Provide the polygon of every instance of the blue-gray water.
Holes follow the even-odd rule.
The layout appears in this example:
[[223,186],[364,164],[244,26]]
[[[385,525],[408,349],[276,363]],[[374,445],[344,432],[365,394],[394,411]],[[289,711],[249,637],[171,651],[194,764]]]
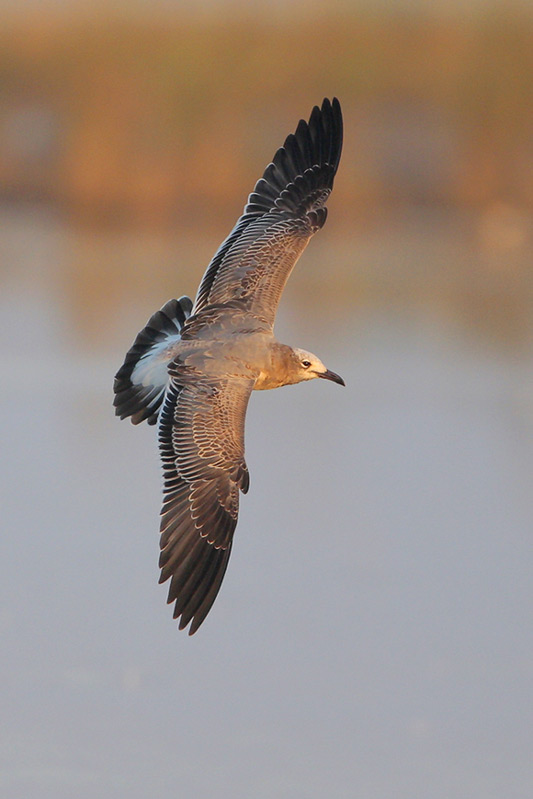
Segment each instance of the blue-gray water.
[[345,377],[347,389],[320,381],[251,397],[246,442],[252,489],[243,500],[233,553],[223,588],[206,623],[193,639],[177,631],[157,577],[160,480],[154,430],[116,421],[111,408],[111,379],[131,338],[152,308],[117,311],[118,321],[101,320],[109,329],[108,346],[83,344],[56,265],[70,261],[68,238],[45,220],[5,216],[0,311],[2,514],[0,605],[2,706],[0,712],[0,791],[11,799],[144,799],[148,796],[248,799],[353,799],[528,799],[533,795],[532,694],[533,365],[527,349],[487,345],[443,314],[391,312],[379,305],[344,310],[340,320],[313,312],[298,319],[286,297],[281,320],[285,340],[316,350],[326,363]]

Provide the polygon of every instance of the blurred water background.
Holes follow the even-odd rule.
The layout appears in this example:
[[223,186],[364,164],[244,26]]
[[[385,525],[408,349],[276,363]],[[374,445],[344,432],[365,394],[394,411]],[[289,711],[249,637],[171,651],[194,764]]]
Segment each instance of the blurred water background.
[[[531,4],[463,3],[201,3],[194,7],[139,1],[129,6],[4,3],[0,43],[0,227],[1,500],[0,617],[1,638],[0,789],[8,799],[143,799],[148,796],[323,799],[529,799],[533,794],[532,736],[533,308],[533,17]],[[278,145],[315,103],[335,93],[344,105],[346,140],[327,225],[310,244],[285,291],[276,329],[280,339],[316,352],[346,379],[347,389],[320,382],[252,396],[247,422],[247,458],[253,485],[243,502],[232,560],[220,595],[202,630],[193,639],[177,632],[156,577],[160,477],[154,430],[117,422],[112,412],[112,378],[133,338],[151,313],[171,297],[194,293],[206,263],[239,214],[246,196]]]

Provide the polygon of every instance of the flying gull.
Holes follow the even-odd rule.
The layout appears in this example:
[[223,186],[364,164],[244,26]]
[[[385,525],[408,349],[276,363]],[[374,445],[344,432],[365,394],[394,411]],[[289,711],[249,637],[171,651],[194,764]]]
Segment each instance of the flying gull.
[[341,377],[326,368],[315,354],[277,342],[273,330],[277,307],[286,281],[312,235],[324,225],[327,213],[325,205],[333,185],[342,147],[342,114],[337,98],[314,107],[308,123],[301,119],[294,134],[289,135],[250,194],[241,218],[214,256],[203,277],[194,303],[187,297],[171,300],[152,316],[131,347],[114,380],[114,405],[119,418],[131,417],[132,424],[159,422],[159,443],[164,473],[164,491],[160,530],[160,584],[170,579],[168,603],[174,602],[174,617],[192,635],[204,621],[217,595],[228,564],[238,515],[239,493],[249,489],[249,475],[244,456],[244,422],[251,391],[271,389],[320,377],[345,385]]

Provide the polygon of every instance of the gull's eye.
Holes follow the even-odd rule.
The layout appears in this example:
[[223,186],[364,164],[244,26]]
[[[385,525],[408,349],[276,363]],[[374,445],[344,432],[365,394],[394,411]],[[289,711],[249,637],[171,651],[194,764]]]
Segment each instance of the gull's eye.
[[301,363],[304,368],[307,368],[311,366],[311,362],[308,360],[303,360]]

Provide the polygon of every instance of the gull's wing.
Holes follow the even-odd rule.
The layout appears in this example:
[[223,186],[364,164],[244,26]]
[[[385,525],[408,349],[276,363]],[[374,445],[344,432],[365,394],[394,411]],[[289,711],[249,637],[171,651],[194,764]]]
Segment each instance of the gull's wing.
[[143,330],[138,334],[114,380],[114,403],[116,415],[123,419],[130,416],[133,424],[138,424],[146,419],[148,424],[155,425],[168,383],[168,365],[172,358],[172,348],[181,339],[181,330],[191,312],[192,304],[190,298],[183,296],[179,300],[173,299],[169,301],[158,311],[152,315]]
[[244,456],[244,423],[246,410],[254,380],[247,377],[209,377],[174,361],[169,368],[171,377],[160,419],[159,438],[164,474],[164,498],[161,513],[160,565],[161,569],[160,583],[171,578],[167,602],[175,602],[174,619],[181,616],[179,628],[183,629],[192,621],[189,634],[193,634],[204,620],[218,593],[227,566],[238,515],[239,491],[248,491],[249,478]]
[[324,225],[327,212],[325,204],[331,191],[342,148],[342,116],[339,101],[335,97],[331,103],[325,98],[320,109],[315,106],[307,123],[301,120],[294,134],[289,135],[249,197],[243,213],[229,237],[224,241],[208,267],[200,285],[192,313],[197,314],[206,306],[236,300],[242,303],[243,307],[273,324],[281,293],[293,267],[312,235]]

